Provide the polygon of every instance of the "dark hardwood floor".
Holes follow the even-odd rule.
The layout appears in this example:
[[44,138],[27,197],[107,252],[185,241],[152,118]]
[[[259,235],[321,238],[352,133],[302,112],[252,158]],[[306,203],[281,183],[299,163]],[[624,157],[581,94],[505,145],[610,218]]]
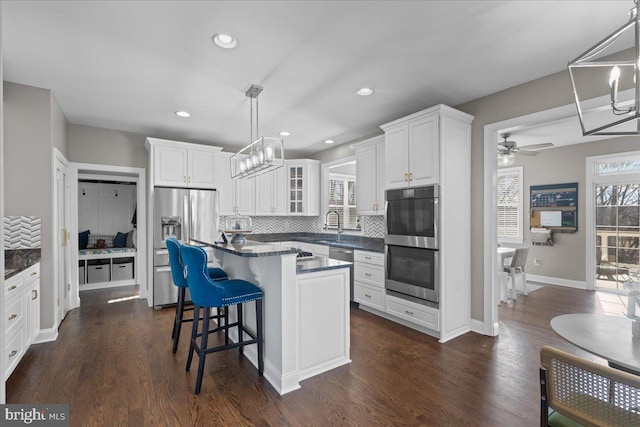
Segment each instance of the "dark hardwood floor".
[[82,292],[82,308],[70,312],[60,327],[58,341],[32,346],[7,382],[7,403],[69,403],[71,412],[71,425],[175,426],[286,425],[323,425],[526,426],[539,426],[538,352],[541,346],[549,344],[593,360],[599,360],[566,342],[551,330],[548,322],[556,315],[573,312],[601,312],[596,293],[552,286],[545,287],[500,308],[500,337],[493,338],[470,333],[444,344],[430,337],[357,309],[351,311],[351,364],[304,381],[300,390],[281,396],[262,378],[258,377],[256,368],[232,350],[208,356],[201,395],[193,395],[196,370],[185,372],[188,326],[184,328],[179,350],[174,356],[171,352],[172,309],[156,311],[148,308],[144,300],[130,300],[108,304],[107,300],[135,293],[131,288]]

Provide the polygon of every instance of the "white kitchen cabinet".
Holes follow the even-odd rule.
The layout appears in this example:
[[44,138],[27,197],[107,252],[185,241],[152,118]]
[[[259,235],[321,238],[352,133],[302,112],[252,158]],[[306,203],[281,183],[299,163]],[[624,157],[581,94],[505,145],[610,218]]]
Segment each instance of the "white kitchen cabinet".
[[6,319],[4,332],[5,336],[5,345],[3,351],[4,365],[5,369],[4,374],[5,380],[9,377],[29,347],[36,339],[39,332],[40,310],[40,263],[35,264],[5,281],[5,295],[4,304]]
[[439,183],[439,134],[438,129],[439,115],[437,111],[426,110],[381,126],[385,133],[385,163],[386,189],[421,186]]
[[320,162],[316,160],[303,159],[301,160],[289,160],[285,161],[285,165],[287,177],[287,215],[318,216],[320,213]]
[[354,253],[354,300],[364,306],[368,306],[384,313],[386,305],[386,299],[384,281],[384,254],[357,250]]
[[381,135],[361,142],[352,146],[356,152],[356,170],[357,212],[358,215],[384,215],[385,187],[385,142],[384,135]]
[[25,309],[24,324],[24,329],[25,347],[28,348],[34,341],[37,337],[40,330],[40,279],[39,268],[32,270],[25,279],[26,284],[23,299]]
[[408,326],[415,325],[428,329],[428,333],[436,332],[441,342],[445,342],[471,330],[470,306],[471,302],[471,177],[470,173],[471,157],[471,123],[474,117],[444,105],[439,105],[380,126],[385,131],[386,177],[387,189],[438,184],[440,217],[439,230],[439,274],[440,292],[437,308],[386,295],[386,314],[406,322]]
[[221,152],[216,154],[214,161],[214,179],[217,184],[217,189],[219,200],[219,209],[220,215],[224,216],[240,214],[243,215],[256,215],[255,202],[255,192],[256,178],[244,179],[231,179],[231,170],[230,159],[232,153]]
[[286,168],[282,167],[261,175],[255,178],[256,198],[255,214],[258,216],[282,216],[286,215],[286,206],[287,202],[286,197]]
[[215,157],[223,148],[218,147],[152,138],[147,138],[146,146],[150,153],[153,170],[153,186],[198,188],[207,189],[215,189],[217,185],[215,178]]

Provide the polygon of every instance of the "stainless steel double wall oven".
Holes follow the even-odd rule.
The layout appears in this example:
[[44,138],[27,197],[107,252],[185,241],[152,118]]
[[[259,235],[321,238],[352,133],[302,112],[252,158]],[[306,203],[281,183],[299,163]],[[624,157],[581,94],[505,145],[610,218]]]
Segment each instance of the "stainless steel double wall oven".
[[438,235],[439,213],[439,187],[435,185],[422,187],[386,190],[386,217],[387,233],[385,237],[385,250],[386,262],[385,285],[388,294],[426,304],[439,302],[439,239]]

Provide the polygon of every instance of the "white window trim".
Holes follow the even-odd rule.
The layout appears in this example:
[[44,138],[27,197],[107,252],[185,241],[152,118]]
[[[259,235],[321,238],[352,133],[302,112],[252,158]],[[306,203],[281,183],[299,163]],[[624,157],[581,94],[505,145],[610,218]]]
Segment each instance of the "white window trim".
[[519,177],[519,186],[518,190],[519,196],[519,200],[517,218],[518,216],[518,235],[514,237],[502,237],[498,236],[498,243],[523,244],[524,240],[524,221],[523,217],[524,205],[524,188],[523,181],[524,177],[523,172],[523,166],[516,166],[514,167],[504,168],[498,169],[497,178],[499,179],[500,175],[503,175],[509,173],[517,172]]
[[[356,177],[353,175],[338,173],[329,173],[329,181],[332,177],[336,179],[341,180],[346,183],[349,181],[355,181]],[[356,202],[356,206],[352,206],[348,205],[348,184],[344,186],[345,195],[344,196],[344,202],[341,207],[343,210],[352,209],[355,213],[357,209],[357,199]],[[342,229],[354,230],[355,227],[346,228],[346,218],[342,218]],[[339,227],[331,226],[327,226],[328,230],[337,230]],[[332,205],[328,204],[328,209],[330,210],[335,209],[336,205]]]
[[596,274],[596,243],[595,220],[596,201],[595,200],[595,189],[596,185],[612,185],[619,184],[621,180],[628,182],[640,182],[640,173],[630,173],[597,175],[597,164],[606,161],[622,161],[632,159],[636,159],[640,157],[640,151],[633,151],[629,152],[615,153],[589,157],[586,158],[586,182],[585,191],[586,195],[585,199],[586,221],[586,290],[595,290]]

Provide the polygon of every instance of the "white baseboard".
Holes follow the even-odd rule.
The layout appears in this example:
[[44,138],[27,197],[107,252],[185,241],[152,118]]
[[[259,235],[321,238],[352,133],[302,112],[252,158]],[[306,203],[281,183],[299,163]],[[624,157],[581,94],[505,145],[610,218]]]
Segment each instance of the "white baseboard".
[[484,322],[475,319],[471,319],[470,326],[470,330],[473,332],[484,335],[485,334],[484,327]]
[[56,340],[58,335],[58,331],[57,328],[49,328],[47,329],[41,329],[38,334],[38,336],[34,339],[33,344],[37,344],[42,343],[55,341]]
[[527,282],[536,282],[544,284],[549,284],[562,286],[586,290],[587,288],[586,281],[579,281],[567,279],[558,278],[546,276],[527,274]]

